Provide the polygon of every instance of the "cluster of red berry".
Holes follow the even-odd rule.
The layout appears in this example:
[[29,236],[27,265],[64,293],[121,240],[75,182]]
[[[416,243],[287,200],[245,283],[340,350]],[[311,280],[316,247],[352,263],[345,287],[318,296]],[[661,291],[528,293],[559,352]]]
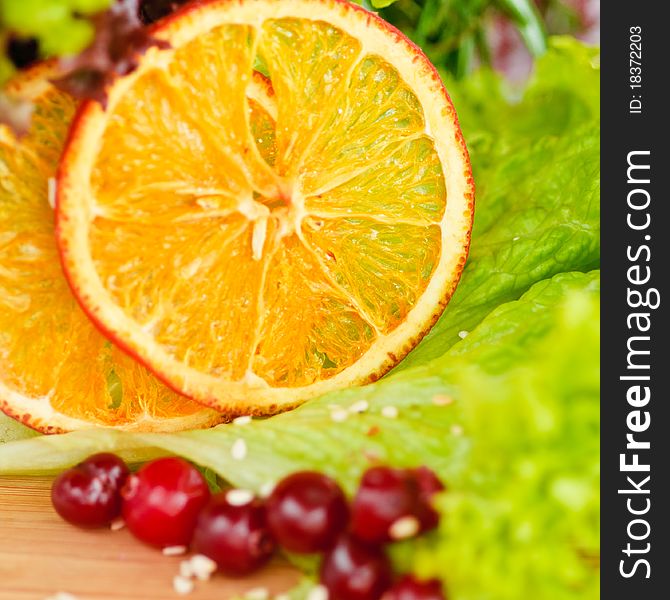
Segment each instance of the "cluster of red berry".
[[234,575],[248,574],[267,562],[278,545],[290,552],[304,554],[323,553],[320,574],[321,583],[328,591],[328,600],[445,600],[438,580],[420,581],[409,575],[394,581],[389,561],[384,551],[384,544],[418,535],[437,526],[439,516],[430,503],[432,496],[445,488],[434,473],[426,467],[415,469],[371,468],[364,475],[351,505],[336,482],[322,473],[299,472],[282,479],[264,501],[247,490],[233,489],[211,496],[207,483],[199,471],[181,458],[164,458],[148,463],[133,475],[118,456],[104,453],[95,455],[59,476],[52,486],[52,502],[59,515],[69,522],[82,527],[104,527],[121,515],[132,534],[144,542],[161,548],[183,546],[211,558],[222,572]]

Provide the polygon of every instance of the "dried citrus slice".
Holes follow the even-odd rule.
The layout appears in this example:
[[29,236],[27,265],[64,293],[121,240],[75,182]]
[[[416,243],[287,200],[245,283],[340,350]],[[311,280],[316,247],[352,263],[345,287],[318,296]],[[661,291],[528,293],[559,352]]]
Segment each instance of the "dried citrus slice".
[[[243,413],[268,414],[287,408],[319,393],[379,378],[419,342],[444,309],[458,282],[468,251],[474,204],[471,169],[454,108],[437,74],[420,50],[380,18],[348,2],[329,0],[215,0],[192,4],[156,27],[153,34],[168,41],[171,49],[149,51],[135,73],[118,81],[111,89],[108,110],[89,102],[80,113],[61,164],[58,191],[58,239],[65,270],[73,290],[89,315],[106,333],[174,388],[212,407]],[[277,105],[276,148],[271,160],[264,160],[249,121],[245,94],[253,66],[259,62],[269,72]]]
[[[57,162],[76,106],[71,98],[50,86],[47,81],[51,66],[39,66],[10,84],[9,93],[35,99],[35,112],[30,133],[19,140],[6,128],[0,126],[0,409],[30,426],[49,433],[101,425],[130,430],[174,430],[211,425],[222,420],[222,415],[174,392],[158,381],[151,373],[105,339],[80,310],[62,274],[54,234],[54,214],[49,202],[49,187],[53,185]],[[273,150],[274,122],[269,114],[275,111],[268,82],[257,76],[250,87],[254,129],[267,138],[266,146]]]

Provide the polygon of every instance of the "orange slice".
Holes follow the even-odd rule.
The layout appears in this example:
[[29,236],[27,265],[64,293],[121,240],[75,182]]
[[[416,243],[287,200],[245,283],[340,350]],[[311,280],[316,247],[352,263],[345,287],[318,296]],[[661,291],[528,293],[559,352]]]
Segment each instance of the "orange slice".
[[[454,108],[436,72],[420,50],[384,21],[351,3],[331,0],[215,0],[193,4],[157,26],[153,34],[168,41],[172,48],[147,52],[138,70],[112,86],[107,111],[90,102],[80,112],[61,164],[58,188],[58,241],[67,278],[85,310],[103,331],[175,389],[210,406],[235,413],[271,414],[324,392],[377,379],[401,359],[435,323],[455,289],[467,255],[474,208],[472,172]],[[276,150],[267,161],[249,121],[246,91],[256,60],[268,70],[277,104]]]
[[[53,187],[57,164],[76,105],[71,98],[50,86],[47,81],[51,67],[44,64],[11,83],[9,93],[35,99],[35,111],[31,130],[25,138],[16,139],[6,127],[0,127],[0,409],[30,426],[48,433],[85,428],[99,425],[139,431],[169,431],[210,425],[223,420],[222,415],[171,391],[148,371],[106,340],[80,310],[62,274],[54,234],[54,214],[49,202],[49,186]],[[250,87],[253,129],[268,138],[267,145],[273,149],[273,121],[269,113],[275,111],[268,82],[255,76]]]

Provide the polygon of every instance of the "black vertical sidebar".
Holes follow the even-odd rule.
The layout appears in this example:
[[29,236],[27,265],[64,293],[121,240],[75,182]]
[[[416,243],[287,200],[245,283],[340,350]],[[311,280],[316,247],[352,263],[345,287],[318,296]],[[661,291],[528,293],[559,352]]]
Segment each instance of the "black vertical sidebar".
[[602,295],[601,448],[601,588],[602,599],[652,600],[670,598],[670,461],[670,348],[667,320],[670,298],[667,283],[670,266],[670,233],[665,209],[670,200],[669,186],[670,170],[667,147],[670,134],[669,49],[670,27],[663,16],[665,3],[641,0],[636,2],[602,2],[601,104]]

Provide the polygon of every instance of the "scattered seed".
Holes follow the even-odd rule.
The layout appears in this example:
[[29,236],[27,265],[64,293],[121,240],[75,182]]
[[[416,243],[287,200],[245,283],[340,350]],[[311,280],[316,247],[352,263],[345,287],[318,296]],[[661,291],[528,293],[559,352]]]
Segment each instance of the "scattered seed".
[[390,419],[394,419],[398,417],[399,412],[396,406],[386,406],[384,407],[383,407],[381,412],[382,416],[383,416]]
[[433,396],[432,401],[434,405],[441,406],[446,406],[451,404],[455,401],[452,397],[444,394],[440,394]]
[[463,433],[463,428],[459,425],[453,425],[450,430],[453,435],[458,436],[462,435]]
[[176,575],[173,579],[173,587],[176,593],[180,595],[186,595],[191,593],[194,589],[194,583],[191,579],[183,577],[180,575]]
[[231,489],[226,494],[226,501],[230,504],[234,506],[243,506],[250,503],[254,498],[254,494],[252,491],[244,489]]
[[345,421],[348,417],[348,413],[346,410],[339,408],[341,409],[333,410],[331,413],[331,420],[335,422],[341,422]]
[[117,531],[121,530],[126,527],[125,526],[125,522],[122,518],[119,518],[115,519],[111,522],[110,527],[111,531]]
[[244,415],[246,416],[241,416],[234,419],[233,422],[234,425],[241,426],[245,425],[251,422],[253,418],[249,415]]
[[190,564],[191,569],[196,578],[202,581],[208,580],[213,573],[217,570],[216,562],[204,555],[200,554],[197,554],[191,557]]
[[518,241],[520,238],[520,236],[515,236],[514,238],[513,236],[513,241]]
[[363,450],[362,454],[366,460],[370,463],[377,463],[381,460],[381,456],[376,452],[371,450]]
[[162,548],[162,552],[164,556],[177,556],[185,554],[187,551],[187,547],[182,545],[177,545],[173,546],[169,546]]
[[187,560],[180,561],[179,575],[185,578],[191,578],[194,576],[193,569],[191,563],[191,559]]
[[469,332],[464,330],[463,330],[459,332],[458,335],[460,339],[463,339],[469,335]]
[[257,588],[253,588],[247,591],[244,596],[246,600],[268,600],[270,596],[267,588],[263,587],[259,587]]
[[329,595],[326,587],[322,585],[318,585],[310,589],[306,597],[306,600],[328,600]]
[[262,498],[267,498],[271,495],[277,485],[273,482],[266,482],[260,487],[259,492],[259,496]]
[[241,438],[236,440],[232,446],[231,451],[231,455],[234,460],[238,460],[240,461],[245,459],[247,455],[247,446],[245,441]]
[[362,400],[355,403],[348,408],[351,413],[361,413],[365,412],[369,409],[369,405],[367,401]]
[[410,538],[416,535],[420,528],[420,522],[416,517],[409,515],[400,518],[393,522],[389,529],[389,536],[394,540],[401,540]]

